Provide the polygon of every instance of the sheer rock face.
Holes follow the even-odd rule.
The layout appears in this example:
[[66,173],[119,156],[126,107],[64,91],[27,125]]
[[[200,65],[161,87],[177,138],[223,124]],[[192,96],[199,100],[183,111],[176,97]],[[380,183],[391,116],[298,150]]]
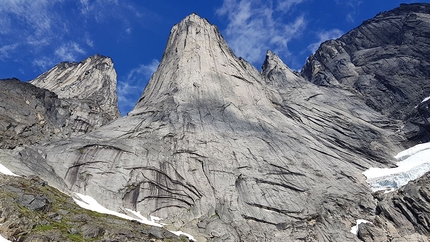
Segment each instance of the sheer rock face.
[[117,77],[112,60],[108,57],[98,55],[94,55],[78,63],[62,62],[30,82],[35,86],[49,90],[57,94],[59,98],[66,99],[79,100],[85,107],[80,110],[76,110],[74,115],[81,118],[86,121],[92,126],[91,130],[99,127],[121,116],[118,109],[118,100],[116,91]]
[[66,122],[67,114],[67,110],[61,108],[61,102],[53,92],[38,88],[30,84],[21,82],[17,79],[0,80],[0,148],[13,148],[18,145],[34,143],[48,137],[61,133],[60,129]]
[[18,146],[25,145],[30,145],[44,140],[65,138],[71,136],[84,133],[90,130],[88,123],[77,115],[78,110],[90,110],[85,103],[70,99],[61,99],[54,93],[45,89],[39,88],[29,83],[22,82],[17,79],[6,79],[0,81],[0,148],[5,148],[12,149]]
[[[404,148],[401,143],[406,138],[398,131],[404,122],[397,115],[383,112],[368,103],[369,96],[358,91],[327,71],[323,72],[314,61],[319,52],[322,57],[327,43],[309,61],[302,74],[312,82],[293,72],[274,54],[269,51],[261,73],[242,59],[233,54],[215,27],[193,13],[173,27],[161,62],[133,111],[128,115],[85,135],[17,150],[1,163],[18,174],[40,174],[51,169],[55,175],[45,177],[49,183],[61,188],[91,195],[108,208],[120,210],[124,207],[139,210],[146,216],[153,215],[163,218],[164,222],[193,235],[200,241],[358,241],[358,237],[349,232],[357,219],[387,221],[378,214],[377,204],[361,173],[368,167],[394,165],[393,156]],[[390,229],[397,230],[397,224],[385,229],[380,222],[373,227],[362,226],[361,238],[387,238]],[[316,79],[320,75],[333,76],[328,86],[320,85]],[[23,169],[36,161],[44,166],[45,170]],[[375,75],[370,70],[366,75],[347,64],[356,74],[350,76]],[[385,15],[402,15],[403,11],[395,10]],[[398,231],[398,238],[411,238]],[[419,237],[422,230],[413,230],[413,234]],[[412,82],[417,79],[403,79]]]
[[394,241],[428,241],[430,234],[430,191],[428,185],[430,182],[430,173],[427,174],[416,180],[410,182],[399,190],[386,194],[379,192],[374,196],[379,200],[376,209],[376,215],[373,220],[373,224],[364,224],[360,225],[358,236],[362,240],[367,242],[374,241],[388,241],[390,239]]
[[405,132],[409,138],[418,141],[428,141],[428,137],[423,137],[421,131],[429,129],[420,124],[426,117],[418,114],[420,123],[413,122],[417,116],[411,114],[422,100],[430,95],[430,61],[428,57],[430,53],[430,4],[402,4],[398,9],[381,13],[371,20],[364,21],[362,25],[336,40],[331,40],[324,43],[308,60],[302,71],[302,75],[312,82],[318,85],[354,90],[361,94],[369,107],[391,117],[408,121]]
[[[401,150],[394,128],[388,127],[394,121],[367,107],[358,95],[345,90],[320,87],[305,80],[290,70],[275,54],[268,52],[262,74],[242,59],[235,57],[216,28],[196,15],[190,15],[172,29],[163,59],[135,108],[129,115],[84,136],[36,147],[37,152],[65,183],[61,184],[53,178],[48,182],[70,190],[90,194],[109,208],[118,209],[122,206],[138,210],[147,215],[155,215],[202,240],[221,241],[278,241],[283,239],[317,241],[333,241],[358,240],[349,230],[357,218],[365,218],[373,215],[376,204],[361,173],[366,167],[392,164],[391,155]],[[7,165],[15,172],[17,161]]]
[[88,58],[80,63],[61,63],[29,83],[22,82],[17,79],[0,80],[0,148],[14,148],[20,145],[30,145],[44,140],[66,138],[72,136],[89,132],[119,117],[116,90],[116,74],[111,59],[97,55]]

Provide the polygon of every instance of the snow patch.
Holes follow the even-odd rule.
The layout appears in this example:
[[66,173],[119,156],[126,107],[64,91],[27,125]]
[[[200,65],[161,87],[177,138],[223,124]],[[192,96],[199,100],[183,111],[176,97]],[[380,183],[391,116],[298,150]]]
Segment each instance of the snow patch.
[[154,221],[153,219],[149,220],[145,217],[141,215],[139,211],[134,211],[129,209],[125,209],[140,219],[138,221],[142,223],[154,226],[161,227],[166,224],[161,224]]
[[[137,221],[141,223],[153,226],[162,227],[167,224],[160,223],[156,222],[162,219],[151,215],[151,220],[149,220],[140,214],[140,212],[127,209],[126,210],[136,217],[134,217],[108,209],[98,203],[95,199],[88,195],[78,194],[80,193],[75,193],[76,197],[73,197],[74,201],[81,207],[89,210],[105,214],[113,215],[124,219]],[[185,233],[181,231],[169,231],[178,236],[183,235],[188,237],[191,241],[196,241],[192,235]]]
[[401,152],[394,157],[399,160],[396,168],[371,168],[362,173],[367,177],[367,180],[373,191],[385,190],[392,191],[405,185],[410,181],[419,178],[430,170],[430,143],[423,144],[419,144]]
[[7,175],[14,176],[19,176],[15,174],[7,168],[1,164],[0,165],[0,173]]
[[8,240],[0,235],[0,242],[10,242],[12,241]]
[[358,235],[358,229],[359,231],[358,226],[362,223],[371,223],[372,225],[372,222],[362,219],[358,219],[357,221],[356,219],[356,225],[352,227],[351,228],[350,232],[356,235]]
[[100,213],[113,215],[122,218],[129,220],[135,220],[140,222],[141,223],[153,226],[162,227],[163,225],[154,222],[147,219],[140,214],[140,212],[136,212],[128,209],[127,210],[137,217],[132,217],[128,215],[111,210],[108,209],[98,203],[95,199],[90,196],[77,193],[75,193],[78,198],[79,199],[73,198],[78,205],[83,208]]
[[188,237],[190,239],[188,240],[196,241],[194,237],[192,235],[185,233],[181,231],[169,231],[178,236],[179,236],[183,235]]

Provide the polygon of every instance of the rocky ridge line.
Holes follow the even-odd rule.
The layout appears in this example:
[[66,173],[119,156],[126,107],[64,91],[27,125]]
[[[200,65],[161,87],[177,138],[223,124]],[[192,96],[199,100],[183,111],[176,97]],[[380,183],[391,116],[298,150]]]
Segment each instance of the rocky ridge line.
[[[43,175],[50,183],[67,190],[90,194],[110,209],[119,210],[127,208],[158,217],[203,241],[275,241],[287,238],[293,241],[370,241],[380,241],[386,238],[401,241],[420,241],[429,236],[423,221],[414,222],[415,208],[402,209],[401,223],[392,220],[394,215],[399,215],[399,209],[411,205],[396,205],[420,199],[413,193],[392,203],[389,195],[380,194],[379,202],[375,200],[361,172],[370,167],[394,167],[393,155],[404,149],[405,144],[418,142],[399,131],[408,119],[409,106],[418,105],[420,110],[425,109],[425,102],[419,107],[421,99],[406,91],[400,96],[396,82],[400,80],[413,88],[417,80],[401,66],[402,58],[396,59],[380,50],[386,47],[395,54],[396,45],[378,41],[379,36],[368,35],[378,46],[367,46],[371,41],[352,37],[359,30],[354,30],[340,38],[353,41],[347,46],[336,40],[324,43],[314,56],[310,57],[301,74],[292,72],[274,53],[268,51],[262,72],[233,54],[215,26],[193,13],[173,27],[162,61],[135,108],[129,115],[99,128],[91,133],[65,140],[28,147],[18,153],[9,152],[5,165],[15,172]],[[417,21],[404,33],[414,33],[407,38],[419,46],[426,46],[426,39],[414,38],[418,26],[426,32],[429,4],[411,4],[382,14],[364,23],[361,29],[371,28],[373,32],[382,32],[388,26]],[[360,54],[364,63],[382,64],[380,69],[349,62],[351,53]],[[374,224],[360,224],[358,238],[349,231],[358,219],[367,219]],[[398,101],[405,104],[403,115],[390,108]],[[416,51],[412,58],[426,65],[425,56]],[[44,164],[45,170],[25,169],[35,164]],[[364,83],[364,89],[358,89],[354,78]],[[424,80],[429,79],[428,74],[417,67]],[[371,96],[380,92],[386,92],[381,99]],[[355,46],[360,52],[347,51]],[[387,214],[377,208],[386,208]],[[406,224],[406,230],[399,224]],[[388,201],[386,206],[380,202]]]
[[72,63],[64,62],[57,65],[47,72],[41,75],[34,80],[27,83],[22,82],[17,79],[8,79],[0,81],[0,129],[0,147],[12,149],[18,146],[35,144],[44,140],[59,139],[90,132],[118,118],[119,114],[116,90],[116,75],[111,58],[95,55],[79,63]]

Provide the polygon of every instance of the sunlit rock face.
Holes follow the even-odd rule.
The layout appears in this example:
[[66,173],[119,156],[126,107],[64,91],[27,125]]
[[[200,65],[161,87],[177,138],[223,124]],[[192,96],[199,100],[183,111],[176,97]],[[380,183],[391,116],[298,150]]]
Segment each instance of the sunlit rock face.
[[294,240],[306,238],[317,240],[354,240],[355,236],[348,231],[358,217],[368,216],[376,205],[361,172],[365,167],[391,162],[391,151],[399,148],[390,137],[397,137],[393,131],[374,124],[390,122],[383,116],[365,105],[359,96],[349,91],[318,87],[294,73],[272,52],[268,52],[262,72],[257,71],[253,66],[233,54],[215,26],[196,15],[191,15],[173,27],[162,61],[135,108],[129,115],[84,136],[39,147],[48,165],[54,168],[56,175],[64,180],[63,186],[72,191],[90,194],[109,208],[118,209],[122,206],[138,210],[145,214],[160,217],[198,238],[212,240],[278,240],[288,237]]
[[90,130],[95,129],[121,116],[118,109],[118,99],[116,91],[117,79],[117,75],[112,60],[108,57],[98,55],[94,55],[78,63],[63,62],[55,66],[51,69],[30,82],[32,84],[38,87],[46,89],[57,94],[59,98],[64,99],[80,100],[81,106],[72,111],[74,117],[82,119],[83,122],[87,122]]
[[[392,80],[373,69],[356,68],[354,63],[339,60],[350,59],[349,52],[330,47],[328,41],[311,57],[301,73],[291,71],[276,54],[268,51],[261,71],[234,55],[217,29],[206,20],[192,14],[173,27],[161,62],[133,111],[126,115],[85,135],[25,148],[8,163],[8,168],[18,174],[38,174],[62,189],[90,195],[107,208],[119,211],[124,208],[141,211],[145,216],[153,215],[192,235],[200,241],[356,241],[360,238],[380,238],[419,239],[427,236],[426,231],[413,227],[407,231],[398,228],[399,224],[384,225],[389,215],[380,216],[379,205],[361,172],[371,167],[392,167],[395,163],[394,155],[404,149],[405,133],[401,129],[408,115],[397,115],[383,100],[378,105],[389,107],[388,111],[369,103],[372,94],[354,89],[356,79],[378,76],[379,80]],[[406,5],[365,22],[359,29],[373,22],[375,32],[383,32],[387,27],[384,22],[415,14],[420,23],[413,28],[428,28],[426,20],[428,4],[418,5]],[[418,105],[429,93],[420,93],[414,104],[415,96],[411,93],[410,106]],[[357,226],[357,235],[349,232],[359,218],[372,222]],[[390,75],[398,77],[404,75],[403,69],[394,64]],[[44,170],[21,169],[36,161],[44,166]],[[338,76],[329,73],[330,65],[349,74]],[[356,32],[352,31],[334,42],[346,39],[353,41]],[[369,48],[360,42],[350,43],[358,49]],[[416,79],[408,77],[401,80],[414,86]],[[386,56],[373,52],[372,56],[382,62]],[[413,57],[426,64],[424,51],[422,56]],[[428,80],[430,75],[422,71],[423,79]],[[54,69],[55,76],[62,76]],[[409,138],[410,144],[417,141]],[[382,90],[378,83],[376,90]]]
[[[338,39],[325,42],[320,47],[308,60],[301,73],[308,80],[318,85],[352,90],[360,94],[365,101],[366,105],[390,117],[407,121],[407,125],[401,127],[400,131],[405,133],[409,140],[428,142],[428,119],[429,115],[427,105],[422,105],[417,109],[422,100],[430,95],[430,61],[428,57],[430,53],[430,17],[428,4],[402,4],[399,8],[379,14],[372,19],[365,21],[359,26]],[[407,146],[413,146],[414,142],[408,142]]]
[[86,133],[96,129],[119,117],[116,89],[116,75],[111,58],[96,55],[88,58],[79,63],[64,62],[57,65],[47,72],[41,75],[34,80],[26,83],[16,79],[5,79],[0,81],[0,148],[14,148],[18,146],[34,144],[43,140],[58,139]]

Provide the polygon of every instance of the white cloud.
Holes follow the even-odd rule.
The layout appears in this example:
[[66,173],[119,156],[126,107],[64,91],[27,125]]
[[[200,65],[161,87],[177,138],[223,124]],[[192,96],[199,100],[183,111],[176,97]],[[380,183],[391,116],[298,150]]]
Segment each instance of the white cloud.
[[120,82],[119,80],[117,87],[118,100],[119,104],[122,108],[126,108],[128,109],[133,108],[137,101],[136,96],[141,94],[141,89],[139,93],[136,91],[140,89],[138,85],[133,85],[127,82]]
[[55,55],[61,59],[61,61],[76,61],[79,55],[84,55],[86,54],[85,50],[84,50],[80,47],[78,43],[74,42],[71,42],[64,44],[59,47],[55,50]]
[[12,21],[8,18],[9,17],[3,14],[0,14],[0,34],[6,34],[10,32],[11,26]]
[[86,32],[85,37],[85,43],[90,47],[94,47],[94,42],[91,38],[88,32],[87,34]]
[[307,0],[278,0],[277,5],[277,10],[280,10],[284,12],[288,12],[293,6],[301,3]]
[[[2,2],[0,5],[0,15],[2,15],[2,23],[4,22],[11,21],[11,18],[15,18],[20,21],[24,23],[32,29],[33,33],[37,36],[41,36],[50,31],[53,24],[53,19],[56,17],[54,12],[50,11],[50,7],[52,7],[55,3],[61,0],[35,0],[31,1],[23,0],[2,0]],[[0,32],[7,31],[4,30]]]
[[224,0],[222,7],[218,9],[216,13],[220,16],[226,16],[228,20],[228,24],[225,31],[227,40],[235,53],[250,62],[254,64],[263,60],[266,50],[271,49],[278,53],[286,56],[290,55],[288,48],[288,43],[293,39],[301,35],[306,26],[306,21],[303,15],[296,16],[291,22],[284,22],[275,17],[281,9],[283,13],[289,9],[295,4],[299,4],[303,0],[287,1],[278,1],[278,7],[274,8],[272,4],[256,0]]
[[134,107],[142,92],[142,83],[147,82],[150,78],[153,73],[157,70],[159,64],[159,60],[154,59],[148,64],[142,64],[135,68],[130,71],[126,78],[118,80],[117,91],[120,110],[124,110],[124,109],[128,110]]
[[81,14],[89,18],[93,18],[98,22],[103,22],[110,17],[114,16],[114,15],[119,13],[118,5],[119,5],[117,0],[80,0],[80,6]]
[[336,39],[343,35],[343,31],[342,31],[338,29],[332,29],[330,30],[317,32],[317,41],[313,43],[308,46],[308,50],[309,50],[313,53],[317,50],[321,43],[327,40]]
[[351,23],[355,23],[355,16],[357,13],[359,6],[364,2],[361,0],[334,0],[337,5],[340,5],[344,7],[346,15],[345,18],[346,21]]
[[48,70],[46,69],[50,68],[56,64],[51,58],[45,57],[41,57],[41,58],[33,60],[32,62],[32,66],[37,67],[42,70]]
[[159,63],[159,61],[155,59],[153,59],[150,64],[144,65],[146,64],[142,64],[138,66],[138,67],[131,70],[127,78],[129,80],[133,80],[133,81],[137,78],[143,77],[148,78],[157,70]]
[[0,59],[6,59],[10,57],[11,52],[13,52],[18,46],[18,44],[12,44],[10,45],[5,45],[1,47],[0,48]]

